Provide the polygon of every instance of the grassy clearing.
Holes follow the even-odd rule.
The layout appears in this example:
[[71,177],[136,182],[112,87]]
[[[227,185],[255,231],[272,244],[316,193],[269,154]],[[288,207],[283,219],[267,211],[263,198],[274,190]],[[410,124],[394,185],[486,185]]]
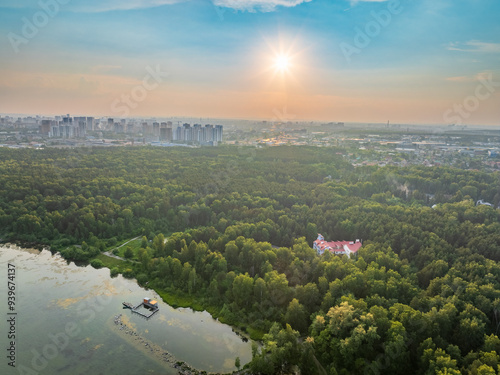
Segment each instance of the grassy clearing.
[[203,305],[193,297],[188,295],[177,293],[172,293],[167,291],[154,289],[166,303],[175,308],[181,307],[190,308],[196,311],[204,311],[205,309]]
[[111,251],[116,248],[120,247],[125,243],[131,239],[129,238],[127,239],[121,240],[116,243],[115,245],[109,246],[106,249],[106,251]]
[[125,269],[132,268],[132,266],[129,262],[110,257],[104,254],[99,254],[99,255],[94,258],[94,259],[98,259],[102,261],[104,265],[104,267],[106,267],[110,269],[117,268],[121,274]]
[[251,339],[255,341],[260,341],[264,338],[263,337],[267,332],[260,330],[252,328],[249,326],[247,326],[246,329]]
[[137,256],[138,252],[141,247],[142,240],[143,239],[139,238],[130,242],[123,246],[123,245],[117,249],[118,251],[117,255],[121,257],[124,257],[125,250],[129,247],[131,247],[134,254],[133,258],[131,259],[136,260],[138,260]]

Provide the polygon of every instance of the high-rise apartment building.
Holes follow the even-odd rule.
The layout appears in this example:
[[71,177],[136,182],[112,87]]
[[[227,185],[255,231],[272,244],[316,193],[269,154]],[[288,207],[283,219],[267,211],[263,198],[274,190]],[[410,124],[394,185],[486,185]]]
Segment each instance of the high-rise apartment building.
[[87,131],[93,131],[94,129],[94,117],[88,117],[86,118],[87,124]]
[[214,140],[218,142],[222,142],[223,136],[223,126],[221,125],[216,125],[215,128],[215,133]]
[[160,124],[157,122],[153,122],[153,135],[155,136],[159,136],[160,134]]

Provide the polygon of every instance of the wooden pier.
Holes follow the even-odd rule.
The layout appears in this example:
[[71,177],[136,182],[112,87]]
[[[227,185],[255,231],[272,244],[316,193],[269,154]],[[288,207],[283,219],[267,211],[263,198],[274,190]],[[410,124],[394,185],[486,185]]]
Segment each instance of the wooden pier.
[[[157,302],[148,298],[145,298],[143,302],[139,303],[137,306],[133,306],[131,303],[125,302],[123,304],[125,307],[130,308],[131,311],[148,319],[152,317],[155,313],[159,311],[159,308]],[[142,307],[143,307],[149,311],[149,313],[145,313],[138,310]]]
[[139,308],[145,304],[142,303],[138,305],[131,309],[132,312],[142,316],[149,319],[150,318],[157,312],[159,311],[159,308],[156,308],[152,310],[149,314],[146,314],[140,311],[138,311]]

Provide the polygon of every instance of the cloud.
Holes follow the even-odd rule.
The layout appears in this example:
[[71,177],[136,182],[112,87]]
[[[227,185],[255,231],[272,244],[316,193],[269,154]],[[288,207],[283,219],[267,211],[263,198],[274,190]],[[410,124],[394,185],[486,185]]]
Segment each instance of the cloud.
[[484,72],[480,72],[473,76],[463,76],[447,77],[446,80],[452,82],[457,82],[461,83],[466,82],[476,82],[482,79],[482,80],[486,80],[492,73],[489,71],[482,71]]
[[102,12],[116,10],[128,10],[146,8],[152,8],[165,5],[169,5],[188,1],[190,0],[119,0],[97,1],[89,0],[91,1],[81,2],[82,3],[69,4],[69,9],[74,10],[88,12]]
[[361,2],[385,2],[389,0],[350,0],[351,6],[355,5]]
[[[70,1],[59,6],[61,10],[79,11],[88,12],[102,12],[114,10],[127,10],[145,8],[151,8],[166,5],[189,1],[190,0],[109,0],[105,1],[99,0],[88,0],[86,1]],[[36,9],[40,9],[40,0],[25,0],[20,4],[20,0],[2,0],[0,7],[7,8]]]
[[450,43],[447,49],[453,51],[467,52],[476,53],[500,53],[500,43],[490,43],[474,40],[463,43],[454,42],[456,43]]
[[240,11],[248,11],[253,12],[257,11],[268,12],[274,11],[278,6],[287,7],[294,7],[298,5],[312,1],[313,0],[212,0],[215,6],[220,7],[231,8]]
[[[109,0],[105,1],[99,0],[86,0],[88,1],[77,2],[71,1],[67,4],[61,6],[62,9],[79,12],[97,13],[118,10],[129,10],[146,8],[150,8],[192,1],[193,0]],[[253,12],[257,11],[268,12],[276,10],[277,7],[294,7],[298,5],[312,1],[313,0],[205,0],[208,2],[212,2],[215,7],[229,8],[240,11],[248,11]],[[21,6],[18,0],[2,0],[1,7],[10,8],[29,8],[36,9],[40,7],[37,0],[27,0]],[[355,1],[388,1],[386,0],[352,0]]]
[[452,82],[470,82],[474,81],[473,77],[465,76],[458,76],[454,77],[447,77],[446,80]]

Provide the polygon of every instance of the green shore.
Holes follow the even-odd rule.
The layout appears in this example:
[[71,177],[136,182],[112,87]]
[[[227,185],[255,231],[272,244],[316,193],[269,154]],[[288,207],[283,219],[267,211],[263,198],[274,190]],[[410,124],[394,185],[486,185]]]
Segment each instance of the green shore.
[[[260,341],[266,332],[255,329],[244,323],[231,324],[219,315],[220,308],[216,306],[208,305],[199,300],[195,297],[181,292],[164,290],[152,285],[146,287],[152,289],[161,297],[163,301],[174,308],[190,308],[195,311],[208,311],[213,318],[218,320],[222,323],[230,325],[236,333],[255,341]],[[98,259],[103,262],[104,266],[110,269],[117,268],[121,274],[122,273],[133,266],[130,262],[113,258],[101,253],[94,259]]]

